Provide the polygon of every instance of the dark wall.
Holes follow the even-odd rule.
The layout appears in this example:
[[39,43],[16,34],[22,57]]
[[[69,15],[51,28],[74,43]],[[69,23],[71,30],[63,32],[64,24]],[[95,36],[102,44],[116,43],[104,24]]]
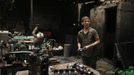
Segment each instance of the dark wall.
[[5,0],[4,2],[5,4],[3,5],[5,5],[3,9],[5,10],[0,11],[1,12],[3,12],[3,14],[0,14],[1,15],[5,14],[4,15],[6,16],[2,16],[2,21],[0,21],[0,24],[2,28],[0,29],[4,29],[3,28],[7,30],[8,29],[12,29],[16,27],[17,27],[17,31],[21,31],[25,29],[28,30],[30,29],[28,29],[29,27],[29,21],[30,11],[30,7],[29,3],[30,5],[30,0],[15,0],[12,4],[12,2],[9,1],[11,0]]
[[117,24],[118,24],[117,27],[117,38],[118,42],[125,42],[134,41],[134,34],[132,34],[134,27],[134,21],[133,23],[134,16],[134,12],[133,5],[131,3],[127,2],[128,3],[123,3],[119,5],[118,9]]
[[116,19],[117,13],[116,15],[117,11],[117,6],[113,4],[109,5],[103,6],[100,6],[95,8],[91,10],[91,14],[92,26],[93,27],[98,31],[100,38],[101,41],[99,50],[100,52],[100,56],[106,58],[110,59],[111,60],[112,60],[114,51],[115,36],[116,26]]
[[[31,32],[31,31],[35,25],[33,25],[37,23],[40,24],[40,28],[45,31],[50,31],[54,32],[54,35],[58,34],[59,35],[63,37],[64,35],[62,34],[73,33],[71,30],[75,30],[73,28],[73,23],[75,20],[76,19],[75,14],[77,13],[75,5],[72,0],[56,0],[52,1],[48,0],[33,0],[33,15],[32,19],[33,21],[32,25],[29,25],[30,23],[31,18],[30,3],[31,0],[15,0],[13,9],[11,10],[10,11],[7,7],[8,12],[7,10],[3,19],[4,24],[1,22],[2,23],[1,26],[7,25],[8,29],[16,27],[18,28],[19,25],[19,29],[16,30],[25,29],[25,32]],[[0,11],[0,15],[2,15],[1,13]],[[58,36],[55,37],[59,38]],[[2,13],[4,13],[3,11]],[[3,28],[5,28],[4,26]],[[30,28],[32,29],[29,29]]]
[[123,3],[119,4],[117,15],[117,33],[116,38],[119,49],[119,52],[122,58],[122,61],[125,67],[132,66],[134,66],[134,59],[133,61],[134,53],[133,55],[134,51],[133,49],[134,45],[134,36],[133,32],[134,28],[134,20],[133,22],[134,18],[134,9],[133,9],[134,7],[132,3],[126,2],[127,3]]

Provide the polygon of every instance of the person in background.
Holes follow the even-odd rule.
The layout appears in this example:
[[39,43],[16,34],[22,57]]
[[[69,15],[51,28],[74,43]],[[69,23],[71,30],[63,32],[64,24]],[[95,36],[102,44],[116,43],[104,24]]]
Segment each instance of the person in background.
[[79,51],[81,51],[81,55],[83,63],[83,64],[93,68],[96,68],[97,54],[96,46],[100,43],[100,41],[98,33],[94,28],[90,27],[91,25],[90,24],[91,22],[89,17],[87,16],[83,16],[85,17],[82,17],[81,21],[81,25],[84,27],[78,32],[77,39],[78,52]]
[[35,47],[40,47],[44,40],[44,34],[40,31],[39,30],[39,24],[36,24],[35,28],[33,29],[32,34],[33,35],[35,39],[34,38],[34,43]]
[[30,59],[31,57],[30,62],[31,67],[30,71],[30,75],[40,75],[41,71],[41,66],[39,65],[41,65],[40,61],[41,63],[40,56],[40,51],[42,51],[42,49],[41,45],[42,45],[44,40],[44,36],[43,32],[39,29],[39,24],[36,24],[35,28],[33,29],[32,34],[34,37],[33,43],[35,48],[33,49],[33,53],[30,54]]

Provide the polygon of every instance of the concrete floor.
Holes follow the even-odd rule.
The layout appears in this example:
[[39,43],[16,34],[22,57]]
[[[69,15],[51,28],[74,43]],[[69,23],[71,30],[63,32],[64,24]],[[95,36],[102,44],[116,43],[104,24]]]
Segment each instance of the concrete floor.
[[[115,70],[113,65],[111,63],[112,61],[110,61],[104,58],[101,58],[97,61],[97,65],[96,65],[96,71],[98,71],[100,73],[100,75],[115,75],[114,73],[115,73]],[[50,60],[56,60],[56,62],[55,63],[69,63],[69,62],[78,62],[78,63],[82,63],[82,60],[81,59],[80,56],[70,56],[70,57],[65,57],[62,55],[62,56],[53,56],[52,58],[50,58]],[[0,57],[1,57],[1,56]],[[99,75],[99,74],[98,75]]]
[[[91,68],[91,69],[94,73],[94,75],[116,75],[114,74],[115,72],[115,71],[114,67],[111,62],[111,61],[104,58],[102,58],[97,61],[96,69],[95,70]],[[53,61],[55,62],[51,63],[52,64],[53,64],[56,63],[54,64],[65,63],[75,62],[78,63],[82,63],[82,61],[79,56],[72,56],[68,57],[60,56],[54,56],[48,60]],[[50,66],[51,66],[52,65],[50,65]]]

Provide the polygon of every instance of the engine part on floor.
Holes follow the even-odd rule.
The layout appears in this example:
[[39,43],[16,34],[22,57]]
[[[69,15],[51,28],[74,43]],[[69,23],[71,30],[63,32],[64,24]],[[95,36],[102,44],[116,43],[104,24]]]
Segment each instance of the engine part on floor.
[[53,69],[52,71],[52,75],[78,75],[78,71],[77,73],[76,69]]
[[83,74],[88,75],[93,75],[93,72],[90,71],[90,68],[84,65],[79,63],[75,63],[72,67],[73,68],[75,68],[79,73],[83,75]]
[[29,63],[29,55],[33,53],[32,51],[15,51],[11,52],[7,53],[9,54],[4,55],[4,61],[8,62],[6,63],[8,64],[12,64],[13,62],[17,62],[17,61],[21,62],[25,64]]

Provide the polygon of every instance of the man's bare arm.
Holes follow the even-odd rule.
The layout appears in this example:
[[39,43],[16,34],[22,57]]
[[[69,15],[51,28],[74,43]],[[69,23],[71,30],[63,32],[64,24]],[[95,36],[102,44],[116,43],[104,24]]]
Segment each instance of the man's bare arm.
[[32,32],[32,35],[37,38],[36,34],[35,34],[38,28],[38,26],[36,26]]

